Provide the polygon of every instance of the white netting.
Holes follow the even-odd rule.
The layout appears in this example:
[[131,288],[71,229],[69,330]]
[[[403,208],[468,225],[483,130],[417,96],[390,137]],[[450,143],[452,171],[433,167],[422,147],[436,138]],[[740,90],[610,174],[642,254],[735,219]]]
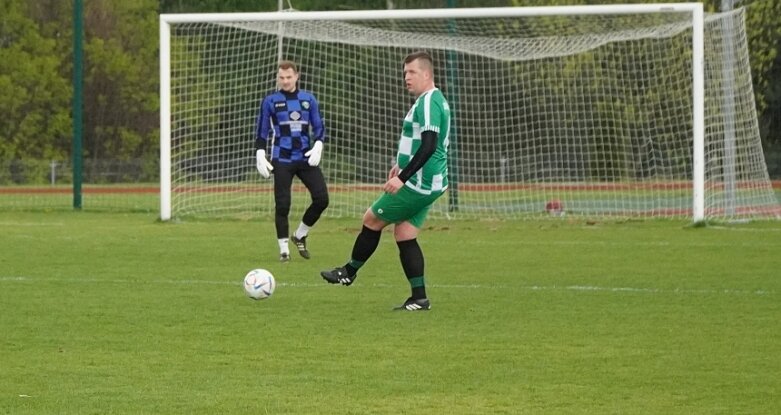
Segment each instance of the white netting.
[[[402,83],[401,62],[408,52],[425,48],[435,57],[437,82],[453,108],[451,189],[432,211],[432,215],[506,218],[546,214],[546,205],[559,203],[568,214],[591,216],[692,216],[692,42],[691,15],[684,13],[632,15],[346,21],[241,21],[226,23],[179,23],[171,25],[171,117],[172,211],[175,216],[190,215],[255,217],[273,212],[272,184],[259,178],[254,168],[254,125],[260,99],[274,88],[280,38],[283,58],[295,60],[301,68],[300,86],[317,94],[325,121],[328,136],[322,166],[331,190],[331,204],[325,216],[360,216],[378,193],[393,158],[401,121],[412,101]],[[778,216],[779,210],[767,174],[759,138],[748,60],[743,11],[707,16],[705,26],[705,107],[706,215],[710,217]],[[308,193],[298,184],[294,190],[293,213],[301,213],[308,203]]]

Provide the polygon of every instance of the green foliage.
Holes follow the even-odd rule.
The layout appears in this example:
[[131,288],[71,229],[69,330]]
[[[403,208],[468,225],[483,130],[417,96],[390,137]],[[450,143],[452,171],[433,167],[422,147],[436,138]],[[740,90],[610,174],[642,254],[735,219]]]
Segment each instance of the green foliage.
[[158,145],[159,72],[156,37],[159,25],[154,0],[138,0],[119,3],[107,0],[85,2],[85,21],[86,40],[85,49],[85,106],[86,122],[85,145],[87,157],[124,160],[143,157],[156,157]]
[[[770,75],[781,50],[781,24],[779,24],[778,17],[781,13],[781,2],[774,0],[750,0],[739,3],[746,6],[746,17],[747,39],[749,46],[749,52],[757,106],[760,113],[766,110],[771,80]],[[708,8],[711,11],[717,11],[721,2],[717,0],[712,0]],[[780,135],[772,141],[781,139]],[[774,82],[780,82],[777,78]]]
[[[157,156],[158,94],[157,35],[158,25],[155,0],[143,0],[116,2],[106,0],[85,2],[85,75],[84,79],[85,157],[120,159]],[[9,0],[2,3],[4,18],[0,30],[6,42],[0,52],[0,106],[5,114],[0,123],[0,158],[15,159],[68,160],[71,145],[72,35],[70,2],[53,1],[27,2]]]
[[56,162],[46,160],[28,159],[14,160],[16,159],[6,160],[0,159],[0,185],[29,184],[47,184],[50,182],[51,164]]
[[3,115],[0,119],[0,159],[36,158],[43,159],[64,157],[70,144],[69,102],[71,93],[69,81],[58,75],[62,59],[56,51],[56,41],[42,36],[35,22],[26,15],[23,5],[17,1],[0,1],[0,40],[0,105]]
[[754,83],[759,115],[760,130],[766,150],[771,177],[781,177],[781,26],[777,17],[781,14],[781,2],[773,0],[756,0],[749,2],[747,9],[747,24],[749,48],[752,71],[752,79]]
[[[776,143],[781,143],[781,128],[770,128],[770,125],[778,125],[776,120],[781,119],[781,104],[775,104],[781,101],[781,94],[777,85],[781,83],[778,67],[781,63],[781,25],[778,18],[781,13],[781,2],[774,0],[746,0],[734,2],[736,6],[746,6],[746,26],[752,78],[756,100],[756,105],[760,120],[764,122],[764,128],[760,129],[763,142],[768,147]],[[566,5],[613,4],[649,3],[645,0],[568,0]],[[548,6],[561,5],[565,3],[559,0],[511,0],[513,6]],[[717,12],[721,10],[722,0],[705,0],[703,2],[706,12]]]
[[[84,154],[86,158],[136,159],[156,157],[158,149],[158,13],[264,11],[277,10],[278,0],[93,0],[85,2]],[[47,159],[66,160],[70,158],[72,73],[72,2],[59,0],[1,0],[0,7],[0,107],[4,117],[0,121],[0,159]],[[752,78],[763,141],[767,150],[776,152],[781,141],[781,57],[781,28],[777,16],[781,15],[781,2],[774,0],[745,0],[738,5],[745,5]],[[299,10],[333,10],[405,8],[528,6],[561,5],[560,0],[289,0],[283,3]],[[646,0],[569,0],[567,4],[639,3]],[[718,11],[721,0],[705,0],[706,11]],[[654,91],[648,91],[646,99],[658,99]],[[627,106],[627,117],[633,116],[635,108]]]
[[[277,11],[279,7],[278,0],[160,0],[160,9],[162,13],[184,13],[207,12],[248,12]],[[288,9],[291,5],[294,10],[305,11],[310,10],[347,10],[380,9],[386,8],[389,0],[283,0],[283,8]]]

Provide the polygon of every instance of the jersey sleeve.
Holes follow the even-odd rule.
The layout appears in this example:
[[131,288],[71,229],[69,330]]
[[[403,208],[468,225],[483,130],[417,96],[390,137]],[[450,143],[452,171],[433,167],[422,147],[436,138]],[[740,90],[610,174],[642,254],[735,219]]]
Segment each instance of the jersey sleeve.
[[273,106],[271,96],[270,94],[269,96],[265,97],[261,104],[257,121],[256,122],[256,149],[265,149],[267,145],[267,139],[268,139],[271,127],[271,115],[273,112]]
[[312,94],[310,113],[310,119],[313,137],[313,139],[325,142],[326,141],[325,132],[325,128],[324,124],[319,108],[319,104],[316,98]]
[[416,117],[419,121],[421,132],[426,131],[432,131],[436,133],[440,133],[440,126],[442,125],[445,115],[441,103],[437,100],[435,100],[432,93],[427,93],[422,99],[421,105],[418,105],[416,109]]

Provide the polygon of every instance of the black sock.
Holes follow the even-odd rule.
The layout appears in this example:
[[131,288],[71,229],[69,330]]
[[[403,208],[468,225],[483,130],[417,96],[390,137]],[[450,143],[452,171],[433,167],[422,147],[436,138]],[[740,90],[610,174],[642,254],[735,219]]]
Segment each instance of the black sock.
[[397,242],[399,249],[400,260],[406,276],[410,285],[413,299],[419,299],[426,298],[426,294],[424,276],[424,259],[422,251],[416,239]]
[[355,241],[352,253],[351,259],[345,266],[349,276],[354,276],[358,270],[371,256],[375,251],[379,243],[381,235],[381,231],[376,231],[364,226]]

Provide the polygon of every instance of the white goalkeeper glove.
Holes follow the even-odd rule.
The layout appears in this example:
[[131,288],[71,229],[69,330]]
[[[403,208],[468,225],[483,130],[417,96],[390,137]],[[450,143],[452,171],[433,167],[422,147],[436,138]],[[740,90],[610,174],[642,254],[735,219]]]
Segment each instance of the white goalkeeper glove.
[[309,151],[305,153],[305,156],[308,157],[308,165],[315,167],[319,165],[321,158],[323,145],[322,141],[315,141],[313,147]]
[[274,169],[270,162],[266,159],[265,150],[259,148],[256,152],[257,169],[259,173],[264,179],[268,179],[270,176],[270,172]]

